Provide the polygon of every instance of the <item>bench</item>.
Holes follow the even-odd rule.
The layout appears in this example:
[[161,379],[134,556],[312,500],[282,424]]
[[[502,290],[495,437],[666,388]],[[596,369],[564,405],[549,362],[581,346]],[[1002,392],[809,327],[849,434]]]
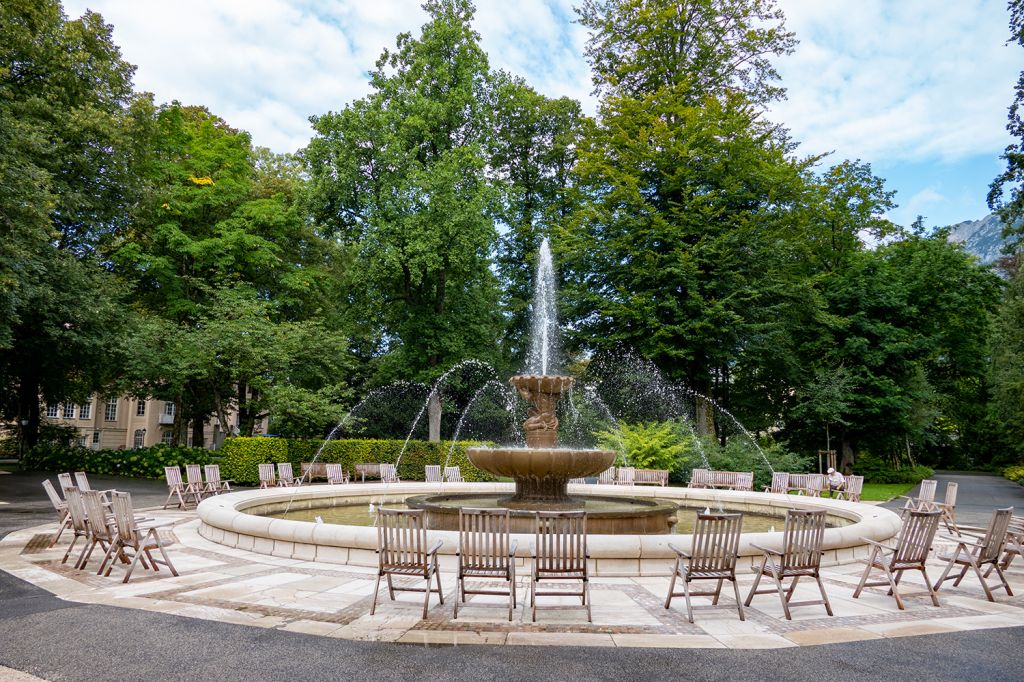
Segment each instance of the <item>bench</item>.
[[379,479],[381,476],[379,463],[356,463],[354,467],[355,474],[359,475],[363,483],[367,477]]
[[826,487],[826,476],[823,474],[797,474],[791,473],[789,476],[788,487],[788,491],[815,497],[820,497],[823,489]]
[[669,478],[669,470],[641,469],[635,469],[634,474],[634,485],[654,485],[667,486]]
[[302,462],[300,463],[302,478],[307,481],[310,481],[314,479],[326,479],[327,477],[326,463],[320,462]]
[[753,472],[739,472],[719,471],[703,469],[693,469],[689,484],[690,488],[719,488],[749,491],[753,489]]

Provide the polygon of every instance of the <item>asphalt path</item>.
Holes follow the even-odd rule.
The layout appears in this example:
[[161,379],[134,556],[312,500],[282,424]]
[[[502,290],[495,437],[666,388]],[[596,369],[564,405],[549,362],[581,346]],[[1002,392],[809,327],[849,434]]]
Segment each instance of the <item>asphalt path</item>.
[[[0,665],[53,681],[212,680],[255,682],[277,680],[529,680],[833,680],[1024,680],[1020,654],[1024,647],[1024,627],[879,640],[788,649],[746,650],[485,646],[430,646],[348,641],[107,606],[70,603],[0,571]],[[0,506],[0,528],[24,527],[54,519],[39,483],[45,474],[0,475],[0,500],[13,503]],[[977,489],[963,498],[979,515],[1019,498],[1022,493],[985,477],[969,477],[976,480],[960,483],[963,497],[973,484]],[[115,487],[132,490],[138,506],[163,503],[162,482],[94,478],[93,487]],[[23,503],[39,506],[30,512],[10,509]]]
[[[939,472],[933,478],[937,481],[936,500],[943,501],[947,482],[958,482],[956,513],[958,523],[974,526],[986,526],[994,509],[998,508],[1013,507],[1015,515],[1024,515],[1024,487],[1004,478],[990,475],[947,472]],[[883,504],[886,508],[898,510],[903,508],[905,500],[896,499]],[[921,487],[917,486],[907,494],[916,497]]]

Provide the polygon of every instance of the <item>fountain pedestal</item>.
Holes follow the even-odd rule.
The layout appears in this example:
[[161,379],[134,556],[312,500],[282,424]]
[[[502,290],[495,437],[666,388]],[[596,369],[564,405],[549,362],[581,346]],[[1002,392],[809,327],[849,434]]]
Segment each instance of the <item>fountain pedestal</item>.
[[582,507],[582,501],[568,496],[567,485],[569,479],[596,475],[613,465],[616,456],[613,451],[582,449],[561,449],[556,447],[558,422],[555,412],[555,407],[563,392],[567,391],[575,381],[574,377],[524,375],[510,378],[510,382],[531,406],[524,426],[528,448],[469,448],[466,454],[475,466],[496,475],[515,479],[516,490],[513,496],[502,501],[512,509],[554,510]]

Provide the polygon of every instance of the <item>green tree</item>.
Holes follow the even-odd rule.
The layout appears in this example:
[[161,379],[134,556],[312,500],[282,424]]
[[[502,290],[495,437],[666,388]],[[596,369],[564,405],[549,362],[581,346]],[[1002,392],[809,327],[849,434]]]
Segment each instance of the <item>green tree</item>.
[[368,317],[381,323],[380,347],[375,352],[383,356],[378,381],[397,378],[432,381],[442,370],[469,356],[494,360],[500,331],[499,294],[490,259],[497,237],[494,221],[497,195],[487,175],[487,143],[490,127],[487,60],[471,27],[474,6],[465,0],[433,0],[423,5],[431,17],[418,38],[400,34],[394,51],[384,50],[370,79],[371,93],[341,110],[312,118],[316,136],[302,153],[311,177],[308,200],[311,213],[327,233],[358,254],[360,265],[357,282]]
[[0,411],[5,418],[24,422],[23,437],[30,447],[39,433],[39,397],[51,402],[83,399],[92,391],[104,388],[119,360],[118,341],[127,318],[118,308],[119,288],[95,259],[96,248],[121,228],[134,194],[134,181],[128,170],[131,157],[131,121],[127,114],[132,98],[132,67],[122,60],[111,38],[111,30],[96,13],[88,12],[78,20],[68,20],[57,1],[31,2],[13,0],[0,5],[0,351]]
[[1006,448],[1016,462],[1024,461],[1024,271],[1017,271],[1006,290],[1006,295],[995,317],[991,346],[992,350],[990,376],[993,398],[989,406],[994,424],[998,425]]
[[[996,177],[991,184],[987,199],[989,208],[999,216],[1004,226],[1004,237],[1009,238],[1006,249],[1019,251],[1024,239],[1024,71],[1023,69],[1014,88],[1014,98],[1009,108],[1007,129],[1013,140],[1006,148],[1001,158],[1006,161],[1006,169]],[[1024,48],[1024,0],[1009,0],[1008,9],[1010,16],[1009,26],[1011,35],[1007,42],[1015,42]]]

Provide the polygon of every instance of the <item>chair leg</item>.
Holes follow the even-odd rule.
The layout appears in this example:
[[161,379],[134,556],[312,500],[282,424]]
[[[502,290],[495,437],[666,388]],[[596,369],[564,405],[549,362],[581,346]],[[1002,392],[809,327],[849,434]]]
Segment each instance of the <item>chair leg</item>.
[[508,617],[510,623],[513,618],[513,614],[515,606],[515,581],[514,574],[510,573],[509,584],[509,610]]
[[71,522],[70,515],[65,514],[65,516],[60,520],[60,524],[57,532],[54,537],[49,546],[51,548],[55,546],[59,540],[64,530],[71,527]]
[[920,569],[922,573],[924,579],[925,585],[928,591],[932,601],[933,605],[937,607],[940,606],[936,591],[932,588],[932,584],[929,580],[925,567],[922,565]]
[[954,587],[958,587],[966,575],[966,574],[969,569],[969,565],[964,562],[963,567],[960,573],[956,578],[954,582]]
[[456,594],[453,600],[453,620],[457,620],[458,616],[458,611],[461,594],[461,601],[465,602],[464,577],[460,575],[457,577]]
[[745,622],[745,617],[738,587],[738,582],[734,576],[731,580],[732,585],[734,590],[734,594],[740,620]]
[[874,562],[878,554],[878,548],[874,547],[867,561],[864,573],[863,573],[856,589],[853,594],[853,598],[859,598],[860,595],[866,583],[874,564]]
[[771,569],[771,573],[776,586],[783,609],[786,620],[792,620],[791,613],[789,609],[787,593],[785,592],[782,581],[779,575],[776,567],[773,562]]
[[381,574],[379,571],[375,584],[374,593],[373,598],[371,604],[370,615],[374,615],[379,589]]
[[674,570],[671,578],[667,596],[665,601],[664,608],[669,610],[673,595],[676,581],[680,566],[680,559],[677,558]]
[[970,563],[971,567],[978,577],[988,601],[994,602],[995,600],[991,590],[987,584],[975,559],[971,556]]
[[724,580],[724,578],[720,578],[717,582],[717,585],[713,596],[712,603],[713,606],[717,605],[719,600],[720,594]]
[[144,553],[140,546],[135,548],[135,556],[131,564],[128,568],[122,582],[127,584],[134,569],[136,564],[142,557]]
[[584,579],[584,583],[583,587],[584,597],[583,595],[584,602],[587,612],[587,620],[592,623],[592,615],[590,595],[590,589],[589,580]]
[[1014,596],[1008,583],[1002,570],[998,565],[998,562],[994,562],[993,566],[995,569],[1003,587],[1006,591],[1008,596]]
[[791,601],[797,585],[798,581],[801,576],[794,576],[792,582],[790,586],[786,592],[786,602]]
[[690,623],[694,623],[691,601],[689,586],[689,581],[685,576],[683,579],[683,589],[687,612],[687,618]]
[[750,607],[752,599],[756,592],[765,569],[767,561],[767,556],[765,556],[760,567],[757,571],[753,584],[744,602],[744,606]]
[[388,586],[390,600],[395,601],[395,593],[391,574],[387,574],[386,577],[387,586]]
[[429,607],[429,597],[431,593],[431,577],[429,571],[426,579],[426,583],[424,591],[424,598],[422,618],[424,620],[426,620]]
[[177,577],[178,573],[171,562],[161,541],[160,543],[158,536],[156,539],[156,544],[163,558],[164,563],[168,568],[172,575],[172,576]]
[[823,599],[826,610],[827,613],[830,617],[834,615],[828,598],[820,576],[817,572],[814,576]]
[[883,570],[890,585],[890,593],[895,599],[900,610],[905,610],[905,607],[901,597],[898,591],[898,580],[893,575],[889,567],[884,565]]
[[[444,601],[443,590],[442,590],[440,574],[438,566],[435,563],[434,569],[434,573],[436,580],[439,599],[440,604],[443,605]],[[428,589],[429,587],[429,580],[428,582]]]
[[537,611],[536,606],[536,596],[537,580],[536,576],[531,576],[531,598],[532,620],[534,622],[536,622],[536,615]]
[[932,589],[935,591],[939,590],[941,585],[947,580],[950,572],[955,564],[956,554],[954,554],[950,559],[938,580],[934,584]]

